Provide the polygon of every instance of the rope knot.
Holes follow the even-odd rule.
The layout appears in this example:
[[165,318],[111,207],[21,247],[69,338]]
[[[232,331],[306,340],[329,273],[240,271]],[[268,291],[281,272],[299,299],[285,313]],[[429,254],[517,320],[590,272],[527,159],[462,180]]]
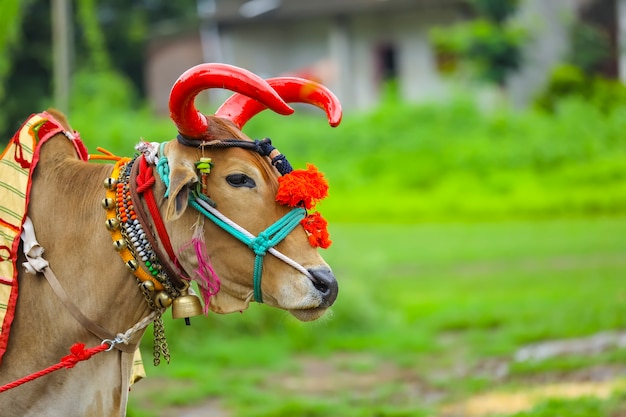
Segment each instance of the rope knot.
[[261,140],[256,140],[254,141],[256,145],[257,148],[257,152],[262,156],[269,156],[272,151],[276,149],[272,144],[271,140],[270,138],[266,138]]
[[145,158],[139,158],[140,168],[139,172],[136,179],[137,185],[137,190],[138,194],[141,194],[148,189],[152,187],[155,182],[155,178],[153,174],[153,170],[149,167],[148,163]]
[[270,138],[266,138],[262,140],[255,140],[256,150],[261,156],[266,156],[271,158],[271,162],[273,166],[275,166],[281,175],[285,175],[293,170],[292,166],[290,164],[284,155],[277,150],[272,144]]
[[265,233],[262,232],[254,239],[250,242],[248,246],[252,249],[255,254],[259,256],[264,256],[272,245],[272,243]]
[[[93,349],[85,349],[85,343],[75,343],[70,349],[71,354],[66,356],[62,358],[61,363],[65,368],[70,369],[74,367],[78,362],[90,359],[94,354],[98,353],[104,349],[97,347]],[[103,347],[106,348],[106,346]]]

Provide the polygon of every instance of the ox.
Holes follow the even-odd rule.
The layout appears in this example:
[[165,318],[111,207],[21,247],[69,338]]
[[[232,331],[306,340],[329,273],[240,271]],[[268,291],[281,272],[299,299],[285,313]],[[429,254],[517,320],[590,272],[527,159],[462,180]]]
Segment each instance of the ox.
[[[325,110],[332,126],[339,124],[342,109],[332,93],[319,84],[293,77],[265,80],[245,70],[221,64],[203,64],[184,73],[174,85],[170,98],[171,116],[180,134],[177,139],[161,144],[145,144],[136,160],[122,159],[114,165],[89,163],[78,158],[70,127],[61,114],[51,114],[66,132],[56,134],[40,146],[38,162],[33,172],[27,213],[48,266],[29,274],[18,268],[19,295],[9,338],[0,369],[0,385],[54,364],[78,341],[90,346],[108,345],[111,350],[98,354],[70,369],[55,372],[0,394],[0,414],[4,416],[125,416],[133,356],[147,324],[180,299],[190,297],[189,278],[197,277],[209,309],[218,313],[242,311],[254,300],[288,311],[301,321],[317,320],[336,300],[338,288],[332,271],[315,249],[315,232],[300,226],[309,216],[304,198],[290,205],[276,200],[280,179],[290,174],[287,160],[267,141],[253,141],[240,131],[248,119],[267,108],[284,115],[294,111],[287,102],[310,103]],[[235,92],[213,116],[197,112],[193,102],[200,91],[218,86]],[[132,242],[134,233],[151,236],[145,247]],[[20,250],[18,265],[29,260]],[[216,275],[222,284],[216,292]]]

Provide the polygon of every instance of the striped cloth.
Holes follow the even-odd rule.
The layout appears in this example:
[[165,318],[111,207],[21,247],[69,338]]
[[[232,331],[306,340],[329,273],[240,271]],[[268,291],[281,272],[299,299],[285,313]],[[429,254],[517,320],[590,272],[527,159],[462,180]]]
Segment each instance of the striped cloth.
[[0,158],[0,305],[0,321],[2,325],[0,329],[0,355],[4,354],[7,346],[10,328],[14,315],[14,310],[17,299],[17,268],[16,264],[18,255],[19,238],[26,213],[30,183],[30,174],[34,159],[34,151],[39,140],[38,130],[47,120],[40,115],[33,115],[14,136]]
[[[0,157],[0,324],[0,363],[7,348],[10,328],[14,317],[14,312],[18,294],[17,264],[20,236],[25,219],[28,205],[31,182],[31,175],[39,159],[38,151],[40,145],[53,136],[60,133],[66,133],[62,125],[47,112],[32,115],[14,136]],[[145,372],[138,348],[134,358],[131,384],[145,376]],[[80,158],[86,161],[88,157],[87,152],[78,134],[74,131],[74,136],[71,140]]]

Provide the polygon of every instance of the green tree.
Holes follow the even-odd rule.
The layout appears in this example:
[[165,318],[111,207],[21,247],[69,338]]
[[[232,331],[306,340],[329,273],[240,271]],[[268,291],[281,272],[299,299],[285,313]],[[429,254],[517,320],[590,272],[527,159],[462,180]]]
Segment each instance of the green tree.
[[524,30],[514,25],[511,19],[517,8],[519,0],[468,0],[476,14],[476,19],[449,27],[435,28],[431,33],[431,39],[436,49],[441,55],[454,57],[460,61],[469,63],[473,72],[478,78],[503,87],[509,74],[520,68],[523,59],[521,49],[522,45],[526,38],[526,34]]
[[[170,22],[196,30],[196,0],[169,1],[158,0],[73,0],[74,62],[74,68],[79,74],[83,70],[102,72],[115,72],[132,81],[127,87],[143,93],[144,89],[143,72],[146,43],[154,27]],[[0,0],[0,14],[4,22],[0,29],[0,141],[6,142],[28,115],[52,105],[52,64],[50,6],[50,0]],[[86,85],[97,87],[96,83],[79,80],[78,84],[82,89]],[[111,74],[103,75],[103,79],[111,79]]]
[[[0,27],[0,104],[4,101],[5,96],[8,94],[6,86],[8,85],[6,81],[12,68],[13,57],[15,48],[19,41],[21,33],[22,11],[29,2],[23,2],[11,0],[0,0],[0,15],[3,16],[4,23]],[[8,118],[4,110],[0,112],[0,133],[4,130],[8,122]]]

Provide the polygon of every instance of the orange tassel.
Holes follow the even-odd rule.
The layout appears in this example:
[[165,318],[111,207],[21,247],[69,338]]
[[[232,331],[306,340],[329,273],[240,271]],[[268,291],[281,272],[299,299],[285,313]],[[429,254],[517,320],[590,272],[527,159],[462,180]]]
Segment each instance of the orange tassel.
[[307,170],[295,170],[285,175],[278,178],[279,184],[276,201],[284,205],[292,207],[300,206],[308,209],[312,209],[316,203],[324,198],[328,195],[328,184],[322,173],[319,172],[315,166],[311,164],[307,164]]
[[317,212],[313,213],[304,218],[301,222],[307,234],[310,244],[314,247],[320,247],[324,249],[328,248],[332,243],[329,237],[329,233],[327,229],[328,222]]

